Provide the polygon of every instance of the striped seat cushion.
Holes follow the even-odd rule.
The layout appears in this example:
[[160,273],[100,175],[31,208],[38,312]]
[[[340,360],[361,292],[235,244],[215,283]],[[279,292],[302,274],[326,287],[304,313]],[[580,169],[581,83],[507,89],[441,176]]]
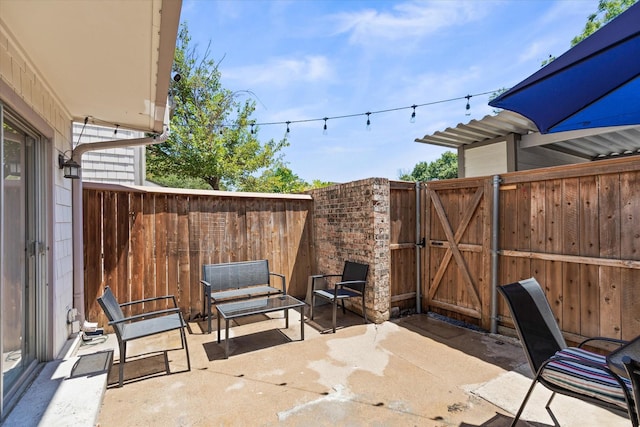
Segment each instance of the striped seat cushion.
[[[553,361],[547,364],[541,376],[545,381],[580,394],[585,395],[617,405],[626,410],[627,406],[623,390],[617,380],[606,372],[597,368],[580,364],[580,359],[604,367],[608,367],[604,356],[578,348],[570,347],[557,352],[554,357],[560,357],[572,359],[577,361],[563,360]],[[622,378],[627,387],[631,392],[631,384],[628,379]]]

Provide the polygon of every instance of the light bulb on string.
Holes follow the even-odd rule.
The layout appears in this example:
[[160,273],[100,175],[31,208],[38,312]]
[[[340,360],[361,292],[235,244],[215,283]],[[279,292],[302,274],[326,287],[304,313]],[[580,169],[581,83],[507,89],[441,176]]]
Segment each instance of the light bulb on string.
[[255,132],[254,125],[253,123],[249,126],[251,127],[250,132],[253,135]]
[[[415,124],[416,114],[416,109],[419,107],[429,106],[453,101],[457,101],[461,99],[466,99],[465,109],[467,117],[470,113],[470,99],[475,96],[485,95],[496,92],[496,90],[474,94],[469,94],[465,96],[418,104],[414,104],[407,106],[373,111],[369,111],[365,113],[341,115],[319,118],[301,120],[258,123],[251,123],[251,129],[253,133],[257,132],[256,126],[267,125],[277,125],[286,124],[286,132],[285,137],[290,134],[290,125],[294,123],[320,121],[323,120],[323,134],[327,135],[328,125],[328,120],[341,119],[365,115],[367,116],[366,123],[366,129],[371,131],[371,114],[376,114],[392,112],[411,108],[410,122]],[[220,133],[223,134],[223,128],[230,126],[222,124],[220,127]]]

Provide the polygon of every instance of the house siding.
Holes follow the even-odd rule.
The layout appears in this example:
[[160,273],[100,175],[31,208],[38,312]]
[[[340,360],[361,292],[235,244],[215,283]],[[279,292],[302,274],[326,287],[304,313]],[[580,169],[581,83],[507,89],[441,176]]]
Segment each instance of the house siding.
[[13,40],[0,20],[0,78],[1,82],[0,101],[21,117],[45,138],[45,151],[48,155],[45,194],[46,203],[44,208],[48,227],[48,235],[47,283],[51,287],[47,325],[49,331],[47,357],[52,358],[60,351],[72,331],[66,321],[68,309],[72,308],[73,292],[72,217],[71,180],[65,179],[57,163],[58,154],[66,152],[67,156],[72,147],[70,115],[59,101],[53,90],[47,86],[45,80],[22,53],[17,42]]
[[464,163],[464,177],[473,177],[500,174],[508,172],[507,147],[507,141],[492,144],[479,146],[470,148],[465,148],[464,152],[465,156]]
[[[131,185],[144,185],[145,175],[145,146],[134,146],[84,152],[81,161],[83,181]],[[90,144],[123,139],[143,138],[145,134],[136,131],[120,129],[115,134],[115,129],[91,124],[73,123],[73,137],[76,144]]]

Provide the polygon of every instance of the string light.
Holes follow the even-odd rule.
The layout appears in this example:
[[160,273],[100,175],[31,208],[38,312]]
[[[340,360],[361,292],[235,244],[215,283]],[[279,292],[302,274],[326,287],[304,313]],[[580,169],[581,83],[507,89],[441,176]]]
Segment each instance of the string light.
[[[466,99],[465,111],[465,115],[470,116],[470,99],[474,96],[481,96],[496,93],[498,89],[475,94],[469,94],[465,96],[417,104],[413,104],[409,106],[385,109],[360,113],[332,116],[327,116],[320,118],[293,120],[275,122],[251,123],[251,133],[255,134],[256,131],[255,126],[265,126],[286,124],[286,134],[290,134],[290,125],[296,123],[304,123],[320,121],[324,121],[323,134],[327,134],[327,121],[330,120],[350,118],[365,116],[367,117],[367,130],[370,130],[371,121],[369,117],[373,114],[378,114],[403,110],[412,109],[410,120],[411,123],[415,123],[416,111],[418,107],[430,106],[445,103]],[[116,134],[120,125],[113,123],[101,120],[92,116],[85,116],[84,123],[85,127],[90,118],[92,124],[100,124],[115,127],[114,135]],[[223,128],[237,128],[241,127],[240,125],[223,123],[218,125],[220,135],[223,135]],[[131,127],[127,129],[145,131],[147,130],[139,129]],[[84,130],[84,125],[77,144],[78,144]]]
[[[422,107],[457,101],[466,99],[467,101],[465,111],[470,111],[470,98],[474,96],[479,96],[488,95],[497,92],[497,90],[493,90],[475,94],[469,94],[465,96],[458,97],[429,102],[418,104],[413,104],[408,106],[371,111],[364,113],[347,114],[343,115],[329,116],[318,118],[294,120],[274,122],[263,122],[254,124],[257,126],[261,126],[280,125],[285,124],[289,130],[289,124],[300,123],[305,123],[322,121],[326,123],[326,121],[331,120],[351,118],[363,116],[366,116],[370,127],[370,116],[374,114],[378,114],[403,110],[412,109],[411,120],[415,119],[414,113],[418,107]],[[230,126],[235,127],[238,125],[227,125]]]
[[117,135],[119,127],[119,126],[118,124],[114,125],[116,126],[114,131],[114,135]]

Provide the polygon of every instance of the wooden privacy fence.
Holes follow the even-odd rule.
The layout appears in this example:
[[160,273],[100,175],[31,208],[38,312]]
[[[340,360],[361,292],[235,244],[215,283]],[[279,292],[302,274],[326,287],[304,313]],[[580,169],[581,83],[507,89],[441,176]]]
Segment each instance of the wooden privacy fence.
[[[202,296],[199,284],[201,264],[267,258],[272,270],[286,275],[289,293],[304,298],[309,274],[317,274],[316,261],[325,269],[342,263],[346,258],[364,257],[371,265],[372,307],[382,321],[393,306],[402,309],[419,308],[474,322],[487,329],[496,321],[500,327],[513,325],[502,299],[497,297],[496,316],[492,319],[492,281],[503,284],[534,276],[542,284],[563,332],[572,341],[595,335],[626,339],[640,335],[640,175],[640,156],[504,174],[494,188],[493,176],[437,181],[419,184],[370,179],[316,191],[316,200],[308,195],[294,196],[216,192],[141,190],[118,186],[87,184],[83,190],[86,312],[89,320],[105,322],[96,300],[104,285],[111,285],[121,300],[175,293],[185,314],[191,319],[201,313]],[[497,278],[492,275],[492,244],[496,231]],[[492,227],[497,204],[497,231]]]
[[86,183],[83,191],[85,290],[88,319],[105,324],[106,319],[96,301],[105,285],[110,285],[119,299],[125,301],[167,294],[175,294],[186,318],[196,318],[202,311],[202,294],[200,282],[202,264],[258,259],[268,259],[270,270],[286,275],[288,292],[295,296],[305,296],[307,277],[311,274],[313,263],[310,246],[311,197],[303,195],[265,195],[249,193],[203,192],[182,190],[178,193],[149,189],[141,190],[122,186]]
[[[500,193],[500,282],[505,283],[534,275],[544,288],[558,322],[565,333],[576,341],[586,336],[601,336],[630,339],[640,334],[640,206],[640,160],[637,156],[613,161],[602,161],[567,167],[504,175]],[[499,312],[502,319],[508,317],[508,312],[501,300]]]
[[[640,335],[640,162],[638,156],[622,159],[504,174],[501,178],[498,195],[498,285],[535,276],[544,288],[558,322],[568,338],[577,341],[584,337],[597,335],[627,339]],[[423,309],[475,320],[488,330],[491,320],[491,246],[493,205],[493,176],[455,180],[428,182],[422,195],[425,205],[423,228],[427,244],[423,253]],[[497,315],[501,325],[513,326],[505,303],[498,297]]]
[[[389,244],[390,270],[390,307],[396,307],[399,311],[416,308],[417,302],[418,272],[420,267],[416,261],[416,244],[419,243],[417,225],[420,221],[420,211],[417,210],[416,205],[420,199],[416,197],[416,191],[421,192],[421,186],[411,182],[405,182],[391,181],[390,186],[389,215],[389,234],[390,240]],[[421,231],[420,236],[425,235]]]

